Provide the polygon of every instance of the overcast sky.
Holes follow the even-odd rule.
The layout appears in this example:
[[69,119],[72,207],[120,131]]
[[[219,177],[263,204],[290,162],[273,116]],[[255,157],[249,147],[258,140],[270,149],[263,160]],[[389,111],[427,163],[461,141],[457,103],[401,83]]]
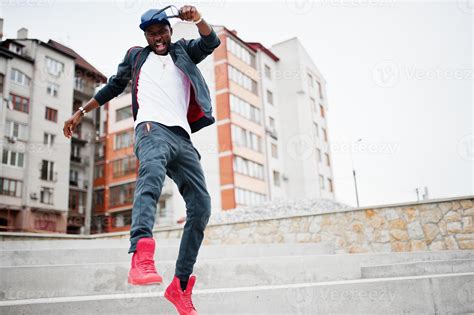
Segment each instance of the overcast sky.
[[0,16],[5,19],[4,38],[15,38],[17,29],[24,27],[29,28],[29,37],[44,40],[55,39],[74,49],[109,77],[113,72],[129,46],[145,44],[143,34],[138,27],[140,15],[149,8],[160,8],[172,3],[176,5],[194,4],[210,23],[224,25],[230,29],[235,29],[243,40],[260,42],[267,46],[292,37],[298,37],[327,81],[329,137],[332,145],[333,167],[337,200],[356,205],[349,145],[359,139],[363,140],[352,147],[354,164],[357,174],[360,205],[365,206],[416,200],[415,187],[428,186],[430,198],[441,198],[474,194],[473,181],[474,176],[473,81],[472,51],[474,6],[472,0],[432,1],[367,0],[325,0],[317,2],[300,1],[262,2],[258,3],[223,1],[136,1],[127,4],[116,1],[90,2],[47,0],[0,0]]

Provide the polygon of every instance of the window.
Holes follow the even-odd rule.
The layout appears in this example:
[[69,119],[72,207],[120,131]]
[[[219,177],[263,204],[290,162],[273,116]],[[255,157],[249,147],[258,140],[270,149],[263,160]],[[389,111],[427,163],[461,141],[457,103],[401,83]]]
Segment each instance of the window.
[[13,68],[11,72],[10,80],[11,79],[14,83],[25,86],[29,86],[31,82],[31,78],[21,71],[17,69]]
[[69,209],[73,211],[80,212],[80,214],[82,209],[81,209],[84,205],[85,204],[84,200],[86,199],[86,195],[85,192],[69,190]]
[[324,177],[323,175],[319,175],[320,188],[323,189],[325,189],[325,184]]
[[110,192],[109,207],[113,207],[121,205],[133,203],[133,200],[135,188],[135,182],[131,182],[133,183],[129,183],[116,186],[110,188]]
[[321,149],[317,148],[316,149],[318,162],[322,162],[322,160]]
[[258,86],[257,82],[246,75],[232,66],[228,64],[228,71],[230,80],[238,84],[244,88],[252,92],[257,95],[258,95]]
[[325,153],[325,158],[327,167],[328,166],[330,166],[330,158],[328,153]]
[[14,151],[5,147],[3,148],[2,157],[2,164],[12,166],[19,167],[23,167],[24,165],[24,154],[25,153],[21,152]]
[[247,130],[235,125],[231,125],[232,139],[235,144],[239,146],[243,146],[262,153],[261,137]]
[[4,74],[0,74],[0,93],[4,94],[3,93],[4,81]]
[[311,107],[314,113],[317,113],[317,106],[316,101],[312,96],[310,99]]
[[235,191],[235,197],[236,201],[238,204],[247,205],[257,205],[263,203],[267,197],[263,194],[247,190],[246,189],[236,188]]
[[126,106],[122,108],[116,110],[116,121],[120,121],[130,117],[132,117],[132,107],[130,106]]
[[79,175],[77,170],[74,170],[70,169],[70,173],[69,180],[70,185],[74,186],[78,186],[78,183]]
[[272,105],[273,105],[273,93],[271,91],[267,90],[266,92],[267,96],[266,94],[267,98],[267,102]]
[[313,122],[315,134],[316,137],[319,137],[319,125],[317,123]]
[[327,132],[325,128],[322,128],[324,139],[326,142],[328,141]]
[[3,195],[15,197],[21,197],[22,193],[22,181],[12,179],[4,178],[0,178],[0,195]]
[[318,89],[320,97],[320,99],[324,99],[323,98],[322,86],[320,82],[318,80],[317,85],[318,83]]
[[251,53],[245,48],[235,40],[232,37],[228,36],[227,39],[228,49],[232,54],[240,59],[249,65],[253,67],[255,67],[255,54]]
[[271,145],[271,154],[273,158],[278,158],[278,154],[277,145],[273,143]]
[[47,94],[52,96],[56,97],[58,96],[59,86],[59,85],[54,83],[48,82],[47,89]]
[[253,121],[257,123],[261,123],[261,118],[260,109],[252,105],[238,97],[232,94],[230,96],[230,103],[231,111],[240,115],[241,116]]
[[103,142],[98,142],[96,143],[95,152],[95,160],[97,160],[98,161],[103,159],[105,155],[104,153],[105,151],[105,143]]
[[269,117],[269,125],[273,128],[275,128],[275,119],[273,117]]
[[84,89],[84,81],[82,77],[76,76],[75,79],[74,84],[74,88],[79,91],[83,91]]
[[100,178],[104,176],[104,164],[94,165],[94,180]]
[[331,179],[329,177],[328,180],[328,187],[330,192],[333,192],[333,184]]
[[267,65],[265,63],[264,67],[264,71],[265,77],[271,80],[271,68]]
[[41,175],[40,179],[48,181],[53,181],[54,179],[54,162],[45,160],[42,160]]
[[113,161],[113,177],[119,177],[135,173],[136,167],[136,157],[134,155],[121,159]]
[[70,157],[71,161],[79,162],[79,163],[81,162],[80,149],[81,149],[80,145],[76,144],[72,144],[71,149],[71,155]]
[[279,172],[274,170],[273,173],[273,181],[275,186],[280,186],[280,174]]
[[235,156],[234,159],[233,163],[234,171],[248,176],[264,180],[264,170],[263,165],[246,159],[239,156]]
[[21,55],[24,53],[22,53],[23,51],[23,47],[19,45],[12,43],[11,42],[8,48],[10,52],[11,51],[17,54]]
[[313,79],[312,75],[308,73],[307,75],[308,79],[308,84],[311,88],[312,87],[314,86]]
[[19,96],[14,94],[10,94],[9,99],[10,103],[13,104],[13,109],[27,113],[29,113],[29,99],[24,97]]
[[166,201],[164,200],[160,200],[158,204],[158,208],[157,213],[158,211],[158,217],[166,217],[167,213],[166,208]]
[[321,117],[325,118],[323,117],[325,117],[325,113],[324,108],[322,104],[319,105],[320,109],[320,113]]
[[111,215],[112,217],[112,227],[120,228],[124,227],[129,226],[131,225],[132,217],[132,211],[130,210],[125,210],[127,211],[116,212]]
[[59,76],[64,69],[64,64],[52,58],[48,57],[46,57],[46,67],[48,71],[48,73],[54,76]]
[[55,140],[55,136],[54,134],[50,134],[45,132],[44,135],[43,140],[43,144],[50,146],[53,146]]
[[12,137],[14,137],[20,140],[25,140],[25,142],[28,138],[28,129],[26,124],[19,123],[14,121],[11,121],[7,120],[5,124],[5,136]]
[[48,187],[41,187],[40,196],[40,202],[45,204],[49,204],[52,205],[53,203],[53,189]]
[[96,207],[103,207],[104,205],[104,189],[102,189],[94,191],[93,196],[93,206]]
[[132,146],[133,136],[133,131],[124,131],[126,132],[122,132],[115,135],[115,147],[114,149],[116,150],[129,147]]
[[48,107],[46,107],[45,110],[45,119],[53,122],[57,122],[57,115],[58,111],[55,109]]

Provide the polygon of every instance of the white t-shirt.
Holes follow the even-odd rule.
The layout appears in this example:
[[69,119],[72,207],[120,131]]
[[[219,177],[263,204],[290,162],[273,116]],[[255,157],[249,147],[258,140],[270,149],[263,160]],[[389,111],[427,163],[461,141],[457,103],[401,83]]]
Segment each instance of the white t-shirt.
[[138,80],[138,89],[137,93],[138,107],[137,117],[134,123],[134,129],[141,121],[155,121],[168,126],[179,126],[183,128],[191,135],[191,130],[187,118],[190,96],[190,82],[188,78],[174,63],[169,53],[163,57],[151,51],[141,68]]

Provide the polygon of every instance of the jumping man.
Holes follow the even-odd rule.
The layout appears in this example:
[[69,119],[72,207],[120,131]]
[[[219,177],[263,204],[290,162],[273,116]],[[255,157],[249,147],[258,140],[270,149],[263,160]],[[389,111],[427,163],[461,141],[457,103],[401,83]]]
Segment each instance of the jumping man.
[[127,51],[123,60],[119,65],[116,74],[111,77],[106,85],[83,107],[81,106],[73,116],[65,122],[63,130],[65,136],[70,138],[84,114],[106,103],[123,92],[127,85],[132,81],[132,110],[134,122],[134,153],[139,161],[139,166],[133,205],[129,253],[133,253],[128,279],[129,284],[137,285],[160,284],[163,280],[156,270],[154,261],[155,243],[152,232],[158,202],[166,175],[173,179],[186,203],[186,221],[181,240],[173,279],[165,291],[165,297],[174,304],[180,314],[197,314],[191,297],[196,278],[192,273],[211,212],[211,200],[206,186],[199,155],[190,138],[190,134],[214,123],[210,96],[208,87],[196,65],[207,57],[220,45],[220,41],[212,27],[202,18],[200,12],[193,6],[184,5],[179,11],[179,19],[196,23],[200,35],[198,39],[180,40],[171,44],[173,30],[166,14],[155,9],[149,10],[142,15],[140,27],[143,31],[148,44],[146,47],[132,47]]

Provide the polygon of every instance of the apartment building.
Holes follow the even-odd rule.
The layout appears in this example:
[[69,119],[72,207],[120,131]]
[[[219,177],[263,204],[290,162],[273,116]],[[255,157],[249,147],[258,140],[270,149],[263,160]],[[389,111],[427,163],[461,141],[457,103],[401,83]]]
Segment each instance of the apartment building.
[[[90,234],[90,223],[92,210],[94,162],[95,150],[95,141],[97,134],[98,127],[95,121],[100,119],[99,113],[92,111],[83,116],[81,122],[77,127],[71,138],[71,148],[69,178],[69,205],[67,231],[70,234]],[[48,44],[57,49],[75,57],[73,102],[71,114],[77,111],[80,106],[83,106],[94,96],[97,85],[101,83],[105,83],[107,79],[103,74],[72,49],[53,40],[49,40]]]
[[328,105],[328,98],[326,92],[326,81],[299,40],[296,37],[273,45],[270,50],[280,58],[277,68],[279,79],[275,81],[278,93],[281,129],[279,129],[283,141],[285,152],[283,160],[283,165],[289,185],[286,186],[286,193],[293,198],[318,198],[335,199],[335,192],[334,188],[328,125],[327,121]]
[[[10,39],[0,42],[0,97],[1,101],[0,120],[0,138],[2,142],[2,162],[0,166],[0,230],[13,231],[40,231],[81,233],[85,231],[84,225],[87,201],[87,189],[80,188],[82,203],[73,197],[70,184],[81,180],[83,185],[92,175],[92,170],[78,164],[79,170],[71,176],[71,158],[82,158],[80,154],[81,150],[75,147],[78,142],[83,146],[88,145],[80,129],[72,140],[64,137],[62,129],[65,120],[71,116],[73,105],[80,97],[81,91],[74,86],[80,76],[90,76],[92,91],[96,83],[106,78],[87,63],[74,52],[68,48],[54,41],[44,42],[40,40],[28,38],[28,31],[23,28],[18,31],[17,39]],[[94,137],[94,132],[83,124],[87,136]],[[79,220],[68,220],[68,215],[79,213]],[[91,151],[83,150],[84,157],[92,155]],[[91,90],[84,93],[91,96]]]

